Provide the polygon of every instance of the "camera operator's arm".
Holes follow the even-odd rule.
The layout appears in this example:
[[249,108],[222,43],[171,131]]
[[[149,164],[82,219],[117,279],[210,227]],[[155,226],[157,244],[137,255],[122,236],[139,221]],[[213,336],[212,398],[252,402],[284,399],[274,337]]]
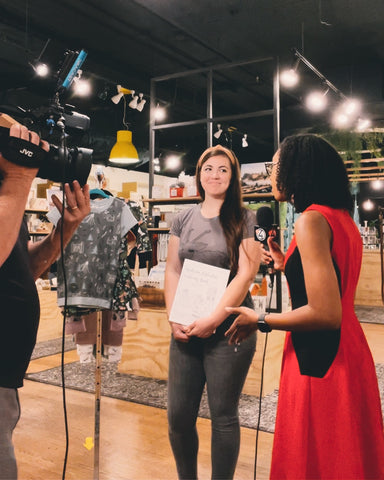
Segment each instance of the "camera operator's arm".
[[[9,161],[0,153],[0,226],[0,243],[1,247],[0,252],[0,265],[1,267],[10,254],[17,240],[24,213],[25,207],[32,182],[36,175],[38,169],[21,166]],[[35,133],[30,131],[25,127],[15,122],[10,128],[9,136],[19,138],[40,146],[48,152],[49,148],[48,143],[40,140],[39,136]]]
[[[72,191],[69,184],[65,184],[65,194],[67,201],[67,207],[64,212],[64,217],[61,217],[57,225],[47,237],[41,241],[29,244],[29,252],[31,269],[35,279],[36,279],[49,268],[52,263],[59,257],[61,249],[61,227],[63,230],[63,246],[66,246],[79,225],[90,212],[90,203],[89,186],[86,184],[82,189],[79,184],[75,179]],[[51,199],[59,211],[62,212],[62,203],[54,194]]]

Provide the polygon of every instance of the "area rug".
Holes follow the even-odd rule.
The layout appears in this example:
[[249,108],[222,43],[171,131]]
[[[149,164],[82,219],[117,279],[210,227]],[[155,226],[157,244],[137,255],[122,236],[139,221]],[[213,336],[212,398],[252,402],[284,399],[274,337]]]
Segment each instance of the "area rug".
[[[39,342],[36,344],[32,354],[31,360],[33,360],[44,357],[61,353],[62,349],[62,338],[57,338],[55,339]],[[65,342],[64,351],[68,351],[76,349],[76,345],[73,340],[72,336],[65,336]]]
[[365,323],[373,323],[384,324],[384,306],[365,306],[355,305],[355,311],[358,318],[360,322]]
[[[102,395],[145,405],[165,409],[167,398],[167,381],[132,375],[117,373],[117,364],[104,362],[102,366],[102,376],[101,389]],[[67,388],[90,392],[94,392],[94,381],[95,363],[85,364],[75,363],[65,365],[65,382]],[[241,426],[254,429],[258,426],[259,397],[243,394],[240,399],[239,410]],[[260,425],[260,430],[273,433],[277,406],[278,390],[262,398]],[[45,371],[26,375],[26,379],[55,385],[61,386],[61,366]],[[376,364],[376,370],[378,378],[382,403],[384,407],[384,364]],[[209,411],[206,392],[204,392],[199,412],[199,417],[209,418]]]

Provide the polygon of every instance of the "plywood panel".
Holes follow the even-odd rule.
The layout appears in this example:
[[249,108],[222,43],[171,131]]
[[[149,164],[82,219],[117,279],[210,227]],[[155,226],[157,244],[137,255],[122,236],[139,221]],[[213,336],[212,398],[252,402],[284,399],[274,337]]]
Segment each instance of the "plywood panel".
[[[164,309],[156,309],[142,308],[139,314],[137,322],[129,322],[124,330],[122,359],[119,365],[119,372],[167,380],[168,372],[170,329]],[[268,336],[264,378],[264,394],[270,393],[279,386],[281,359],[285,332],[272,331]],[[258,333],[256,353],[243,390],[246,394],[258,395],[261,375],[261,361],[265,338],[264,334]]]
[[380,253],[379,251],[364,251],[361,270],[356,292],[355,301],[355,305],[361,305],[382,306],[381,293],[381,276]]
[[40,308],[40,323],[36,341],[40,342],[57,338],[61,338],[62,334],[63,317],[60,309],[57,305],[57,292],[49,290],[39,290]]

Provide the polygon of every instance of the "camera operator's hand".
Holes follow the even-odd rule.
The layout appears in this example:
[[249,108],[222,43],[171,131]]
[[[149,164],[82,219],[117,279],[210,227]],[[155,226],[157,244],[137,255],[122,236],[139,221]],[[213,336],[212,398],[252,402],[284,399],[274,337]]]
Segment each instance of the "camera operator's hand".
[[[89,185],[87,184],[82,188],[77,180],[74,180],[72,184],[72,190],[68,182],[64,186],[65,196],[67,205],[64,214],[64,221],[63,225],[65,230],[69,229],[74,231],[81,222],[91,211],[90,202]],[[61,214],[62,211],[62,203],[56,195],[52,195],[52,201]]]
[[[0,169],[3,179],[10,179],[21,182],[29,188],[30,184],[37,174],[38,168],[19,165],[10,161],[0,152]],[[15,122],[10,128],[9,135],[11,137],[17,138],[38,146],[47,152],[49,151],[49,146],[48,142],[41,140],[37,133],[30,131],[24,126]]]
[[[58,257],[61,250],[61,243],[64,248],[68,243],[79,225],[90,212],[90,202],[89,187],[87,184],[81,189],[79,182],[75,180],[72,185],[72,190],[69,184],[65,184],[64,188],[67,204],[67,206],[64,211],[64,216],[60,218],[56,226],[49,235],[39,242],[36,242],[29,245],[30,263],[31,270],[36,280]],[[52,201],[60,213],[62,212],[62,203],[57,196],[52,195]]]

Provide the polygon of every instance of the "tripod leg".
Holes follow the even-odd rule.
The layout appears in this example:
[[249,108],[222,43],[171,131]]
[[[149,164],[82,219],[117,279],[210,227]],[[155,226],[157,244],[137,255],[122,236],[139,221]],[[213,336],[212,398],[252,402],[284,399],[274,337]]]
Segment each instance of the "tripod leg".
[[94,480],[98,480],[99,478],[100,437],[100,413],[101,391],[101,363],[102,359],[101,355],[102,335],[102,311],[98,311],[97,314],[96,350],[95,384],[95,415],[94,438]]

